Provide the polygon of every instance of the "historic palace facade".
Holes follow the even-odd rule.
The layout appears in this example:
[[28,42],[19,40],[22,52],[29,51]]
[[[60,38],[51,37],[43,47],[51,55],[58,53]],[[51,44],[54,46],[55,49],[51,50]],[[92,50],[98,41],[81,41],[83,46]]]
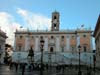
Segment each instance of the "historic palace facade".
[[88,30],[86,29],[67,30],[60,30],[60,25],[59,27],[60,23],[59,19],[60,17],[59,12],[56,12],[56,11],[52,13],[52,20],[51,31],[45,30],[36,30],[38,31],[31,30],[16,30],[15,35],[15,50],[18,51],[27,51],[32,47],[34,51],[38,51],[36,52],[40,51],[40,43],[41,37],[44,41],[44,51],[51,52],[77,52],[78,50],[78,45],[82,46],[81,47],[81,52],[90,52],[92,49],[92,32],[89,28]]

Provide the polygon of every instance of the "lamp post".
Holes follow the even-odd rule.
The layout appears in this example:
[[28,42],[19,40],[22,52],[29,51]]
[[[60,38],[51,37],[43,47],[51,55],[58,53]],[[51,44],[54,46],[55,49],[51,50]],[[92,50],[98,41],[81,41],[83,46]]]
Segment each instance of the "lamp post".
[[78,75],[82,75],[80,62],[80,52],[81,46],[80,45],[78,46],[79,52],[79,68]]
[[88,55],[87,57],[87,52],[85,52],[85,63],[87,74],[88,72],[88,68],[87,59]]
[[42,39],[40,40],[40,44],[41,56],[41,66],[40,75],[43,75],[43,52],[44,48],[43,50],[44,44],[44,40]]
[[88,75],[91,75],[91,55],[90,58],[90,66]]

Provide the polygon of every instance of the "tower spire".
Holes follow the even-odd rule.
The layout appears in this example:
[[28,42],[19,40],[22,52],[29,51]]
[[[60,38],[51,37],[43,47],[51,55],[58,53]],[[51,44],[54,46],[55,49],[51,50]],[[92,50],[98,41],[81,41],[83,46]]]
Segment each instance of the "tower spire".
[[59,31],[59,23],[60,25],[59,20],[60,15],[59,17],[59,12],[58,12],[55,10],[52,14],[52,23],[51,30],[54,31]]

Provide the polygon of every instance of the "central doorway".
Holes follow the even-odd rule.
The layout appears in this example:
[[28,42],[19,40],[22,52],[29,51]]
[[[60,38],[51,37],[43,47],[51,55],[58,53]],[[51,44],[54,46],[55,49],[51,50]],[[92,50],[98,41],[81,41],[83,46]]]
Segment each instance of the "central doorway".
[[54,50],[54,48],[52,47],[50,47],[50,52],[53,52]]

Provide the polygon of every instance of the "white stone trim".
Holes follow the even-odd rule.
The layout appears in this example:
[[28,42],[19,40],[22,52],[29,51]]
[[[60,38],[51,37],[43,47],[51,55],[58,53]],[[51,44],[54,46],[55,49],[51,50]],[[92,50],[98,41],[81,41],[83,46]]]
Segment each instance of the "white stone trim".
[[28,34],[25,39],[25,51],[28,51],[29,47],[29,39]]
[[49,50],[48,47],[48,37],[45,37],[44,40],[45,44],[44,42],[44,51],[48,51]]
[[76,47],[77,45],[76,50],[78,50],[78,48],[79,44],[80,46],[80,36],[77,35],[76,40],[77,38],[77,43]]
[[35,40],[35,51],[39,51],[39,39],[36,35]]
[[70,51],[70,36],[66,36],[66,51]]
[[60,37],[58,36],[56,36],[56,51],[60,51]]

